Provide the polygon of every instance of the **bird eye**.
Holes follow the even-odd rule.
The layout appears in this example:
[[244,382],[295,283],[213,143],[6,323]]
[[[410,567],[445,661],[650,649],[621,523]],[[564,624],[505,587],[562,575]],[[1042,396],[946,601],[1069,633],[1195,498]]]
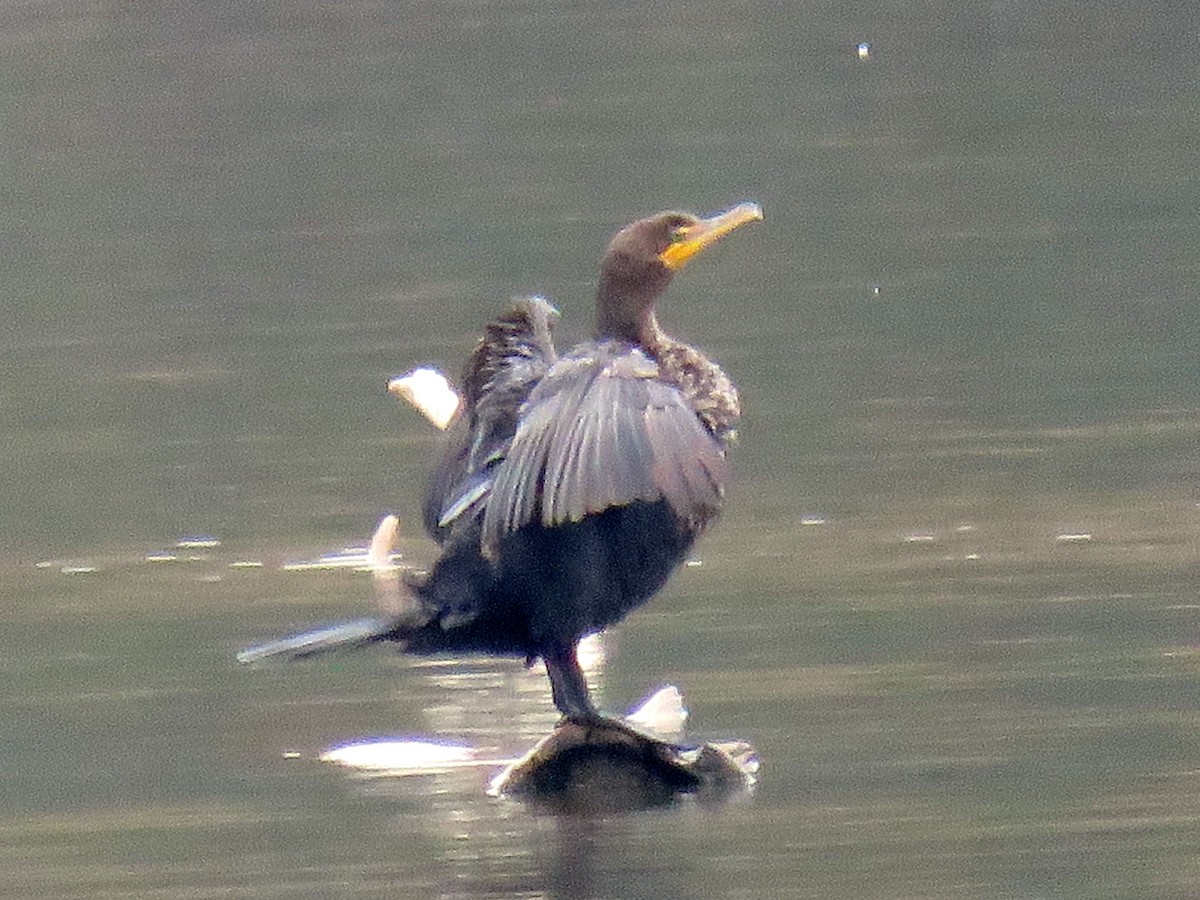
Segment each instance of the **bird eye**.
[[674,244],[680,242],[687,236],[688,230],[686,226],[682,225],[678,225],[671,228],[669,234],[669,243]]

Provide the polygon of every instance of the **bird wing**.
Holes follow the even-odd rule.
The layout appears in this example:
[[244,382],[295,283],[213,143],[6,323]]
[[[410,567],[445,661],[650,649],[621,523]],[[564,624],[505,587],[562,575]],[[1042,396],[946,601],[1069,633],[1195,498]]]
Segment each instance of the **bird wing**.
[[522,404],[558,358],[550,335],[558,312],[549,302],[537,296],[516,300],[501,315],[488,324],[463,373],[463,408],[450,430],[446,452],[432,476],[426,494],[423,514],[426,530],[441,543],[457,521],[471,521],[487,501],[496,467],[504,458],[518,425]]
[[659,379],[658,363],[641,351],[624,346],[618,352],[603,344],[560,360],[531,393],[506,456],[496,469],[484,517],[484,546],[494,546],[502,535],[535,521],[547,526],[580,520],[586,515],[638,501],[666,500],[680,519],[698,528],[720,508],[726,469],[724,449],[699,418],[681,391]]

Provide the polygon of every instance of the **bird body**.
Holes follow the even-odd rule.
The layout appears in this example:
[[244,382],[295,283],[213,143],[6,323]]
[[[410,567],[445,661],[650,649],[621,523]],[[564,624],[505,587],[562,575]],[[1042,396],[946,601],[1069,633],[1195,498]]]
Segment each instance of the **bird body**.
[[462,404],[450,426],[446,452],[431,478],[422,513],[426,529],[442,548],[429,574],[410,580],[410,607],[363,638],[361,625],[353,642],[396,641],[409,653],[482,652],[544,659],[556,705],[567,716],[582,719],[597,716],[574,651],[579,638],[614,624],[660,589],[720,509],[726,477],[725,453],[740,414],[737,392],[723,371],[696,349],[666,336],[658,326],[653,304],[683,263],[726,233],[762,215],[757,205],[744,204],[711,219],[667,212],[634,223],[616,234],[602,263],[594,338],[559,358],[550,335],[558,312],[541,298],[520,299],[487,327],[462,376]]

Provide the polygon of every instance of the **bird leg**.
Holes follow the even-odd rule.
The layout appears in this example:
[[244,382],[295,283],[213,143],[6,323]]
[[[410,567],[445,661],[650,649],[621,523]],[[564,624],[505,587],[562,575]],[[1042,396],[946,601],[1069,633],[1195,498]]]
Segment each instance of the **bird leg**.
[[557,645],[543,652],[543,658],[551,684],[553,700],[557,708],[568,718],[578,720],[593,720],[601,717],[592,703],[587,682],[577,659],[575,643]]

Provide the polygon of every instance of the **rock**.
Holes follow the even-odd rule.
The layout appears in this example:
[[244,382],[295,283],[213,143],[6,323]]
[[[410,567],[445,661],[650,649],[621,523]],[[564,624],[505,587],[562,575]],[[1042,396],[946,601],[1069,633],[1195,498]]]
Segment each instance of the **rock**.
[[590,814],[646,809],[667,804],[686,794],[703,801],[720,801],[745,792],[753,785],[759,762],[751,746],[743,742],[709,743],[687,748],[656,739],[615,720],[604,719],[583,723],[567,719],[523,757],[507,767],[491,782],[490,794],[517,797],[554,812]]

